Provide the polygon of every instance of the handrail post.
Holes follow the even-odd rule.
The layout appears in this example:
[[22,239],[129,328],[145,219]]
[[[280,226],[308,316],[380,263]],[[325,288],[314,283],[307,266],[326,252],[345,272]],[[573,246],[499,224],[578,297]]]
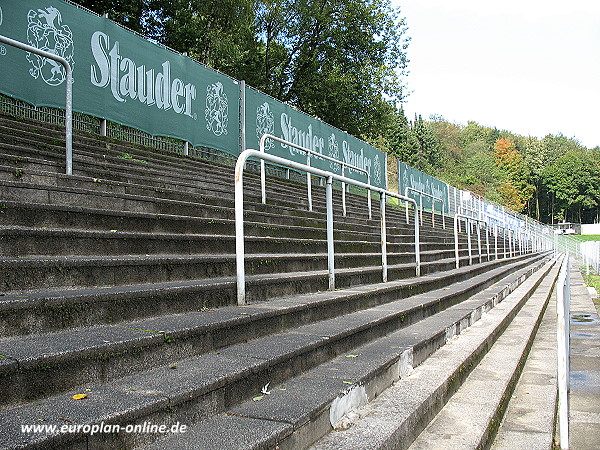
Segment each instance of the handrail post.
[[454,215],[454,230],[455,248],[455,252],[456,266],[457,270],[460,266],[459,259],[459,243],[458,238],[459,240],[458,231],[458,224],[459,220],[458,219],[458,215]]
[[568,328],[570,307],[569,306],[570,289],[569,264],[569,257],[568,254],[562,264],[556,289],[557,295],[557,342],[558,364],[558,404],[560,449],[569,449],[569,407],[568,403],[569,381],[569,332]]
[[[346,201],[346,185],[343,181],[341,184],[342,196],[342,204],[343,216],[345,217],[347,216]],[[342,176],[345,177],[345,165],[343,162],[341,165],[342,172]]]
[[327,240],[328,262],[328,282],[329,290],[334,290],[335,288],[334,240],[334,230],[333,223],[334,219],[333,212],[333,195],[332,190],[333,178],[329,176],[326,183],[326,206],[327,228]]
[[487,261],[490,261],[491,257],[490,250],[489,229],[487,223],[485,229],[486,239],[487,257]]
[[244,222],[243,211],[243,171],[246,158],[239,158],[235,167],[235,188],[234,192],[235,198],[235,219],[236,241],[236,273],[237,295],[237,305],[246,305],[245,278]]
[[445,207],[444,209],[445,203],[446,202],[442,202],[441,205],[441,211],[442,219],[443,229],[446,229],[445,212]]
[[[409,221],[409,217],[408,204],[410,202],[405,201],[405,210],[406,222],[408,225]],[[406,187],[405,190],[405,197],[408,197],[408,187]],[[415,207],[416,209],[416,204]]]
[[417,212],[416,211],[416,202],[415,205],[415,223],[414,227],[415,231],[415,247],[416,269],[416,275],[417,277],[421,275],[421,270],[420,247],[420,229],[419,222],[416,216]]
[[497,260],[499,259],[498,254],[498,225],[496,224],[494,224],[494,228],[495,254],[495,259]]
[[[309,211],[311,212],[313,211],[312,192],[312,182],[311,173],[307,171],[307,191],[308,201]],[[311,166],[310,161],[311,163],[310,153],[307,153],[307,166]]]
[[[262,203],[266,205],[266,179],[265,166],[265,162],[262,158],[260,161],[261,173],[261,187]],[[261,140],[260,145],[260,151],[266,154],[265,149],[264,142],[265,141]]]
[[478,250],[479,256],[479,261],[481,264],[482,260],[482,252],[481,233],[481,227],[479,222],[476,223],[477,231]]
[[472,265],[472,252],[471,233],[471,223],[469,219],[467,219],[466,224],[468,243],[468,247],[469,265]]
[[386,219],[386,194],[381,192],[380,197],[380,207],[381,229],[381,239],[382,277],[383,282],[387,282],[388,280],[387,250]]
[[67,60],[60,56],[23,43],[4,36],[0,34],[0,42],[41,56],[55,61],[61,64],[65,69],[66,92],[65,105],[65,140],[66,154],[65,171],[67,175],[72,175],[72,96],[72,68]]
[[[368,209],[369,219],[372,219],[372,208],[371,191],[369,188],[367,191],[367,195]],[[367,172],[367,184],[370,185],[371,185],[371,181],[369,172]]]

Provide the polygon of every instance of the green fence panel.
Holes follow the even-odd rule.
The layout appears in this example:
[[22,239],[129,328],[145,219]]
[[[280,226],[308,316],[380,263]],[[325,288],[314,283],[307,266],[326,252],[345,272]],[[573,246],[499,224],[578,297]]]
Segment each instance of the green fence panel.
[[[386,188],[386,165],[385,154],[365,142],[277,100],[250,87],[246,87],[245,97],[246,141],[246,148],[259,149],[259,141],[263,134],[270,134],[314,151],[366,170],[369,174],[373,185]],[[306,163],[306,156],[304,152],[274,141],[266,141],[266,152],[298,162]],[[317,157],[311,159],[311,166],[341,174],[340,164]],[[350,178],[366,182],[366,177],[363,172],[346,169],[346,175]]]
[[[235,154],[239,154],[239,82],[205,67],[189,58],[164,48],[122,28],[113,22],[60,0],[51,2],[35,0],[3,0],[0,4],[0,34],[62,56],[71,64],[73,71],[73,109],[88,114],[140,129],[150,134],[173,137],[188,141],[196,146],[207,146]],[[65,76],[63,67],[47,59],[9,46],[0,46],[0,92],[39,106],[64,107]]]
[[[402,162],[398,161],[398,179],[399,193],[404,195],[407,187],[426,193],[435,197],[440,198],[444,201],[444,212],[449,214],[448,184],[409,166]],[[419,194],[409,189],[408,196],[414,199],[418,202],[422,199],[423,208],[431,210],[432,206],[432,198]],[[440,202],[435,202],[435,210],[439,211],[441,207]]]

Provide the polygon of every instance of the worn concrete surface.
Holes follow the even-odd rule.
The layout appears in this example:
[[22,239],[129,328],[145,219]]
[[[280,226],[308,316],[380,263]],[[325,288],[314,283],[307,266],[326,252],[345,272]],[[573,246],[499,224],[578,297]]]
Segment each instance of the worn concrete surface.
[[600,320],[588,291],[584,284],[580,271],[573,268],[571,272],[571,330],[570,415],[569,425],[570,429],[570,449],[575,450],[588,450],[600,448]]
[[521,376],[513,393],[498,433],[492,446],[492,450],[535,449],[550,449],[552,445],[555,415],[555,407],[557,399],[557,367],[556,334],[556,298],[553,294],[546,310]]

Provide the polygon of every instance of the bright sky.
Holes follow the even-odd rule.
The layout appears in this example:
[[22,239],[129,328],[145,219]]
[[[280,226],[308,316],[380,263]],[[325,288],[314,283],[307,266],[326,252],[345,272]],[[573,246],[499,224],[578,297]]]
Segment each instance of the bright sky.
[[497,1],[475,0],[391,0],[399,6],[409,28],[408,35],[412,38],[408,50],[409,64],[408,89],[411,93],[404,107],[408,118],[413,119],[415,112],[427,120],[431,114],[439,114],[449,121],[465,125],[470,119],[482,125],[508,130],[521,135],[542,137],[550,133],[573,137],[589,148],[600,146],[600,2],[596,0],[507,0]]

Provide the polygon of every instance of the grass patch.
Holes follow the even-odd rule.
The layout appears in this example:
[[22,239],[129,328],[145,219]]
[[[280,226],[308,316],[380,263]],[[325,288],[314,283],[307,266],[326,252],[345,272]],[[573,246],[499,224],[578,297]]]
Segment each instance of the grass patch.
[[[593,287],[597,290],[596,291],[600,293],[600,275],[594,274],[586,275],[582,270],[582,274],[586,285]],[[594,304],[599,315],[600,313],[600,298],[596,298],[592,300]]]
[[583,242],[586,241],[600,241],[600,235],[570,235],[570,239],[571,238],[575,240]]

